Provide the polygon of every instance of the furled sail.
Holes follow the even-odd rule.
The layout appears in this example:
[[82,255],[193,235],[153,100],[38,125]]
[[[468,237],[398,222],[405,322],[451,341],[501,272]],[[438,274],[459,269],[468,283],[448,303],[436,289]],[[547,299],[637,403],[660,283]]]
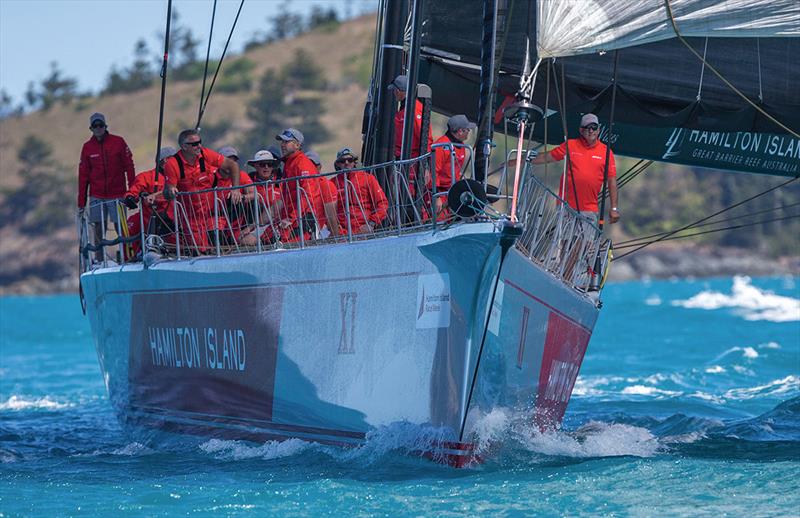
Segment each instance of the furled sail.
[[[525,57],[526,35],[535,43],[533,60],[542,58],[531,101],[555,115],[535,127],[535,137],[552,143],[563,140],[562,112],[571,137],[576,134],[581,113],[594,112],[605,122],[611,117],[611,96],[614,80],[614,62],[617,58],[616,85],[617,91],[613,133],[604,132],[618,154],[683,164],[787,176],[800,176],[800,2],[793,0],[718,1],[702,0],[543,0],[526,2],[506,0],[508,25],[500,33],[505,38],[503,55],[497,62],[499,77],[496,108],[514,101]],[[474,114],[479,92],[483,20],[481,3],[439,0],[425,3],[421,78],[433,88],[433,105],[440,112]],[[496,130],[504,130],[499,109],[494,121]]]

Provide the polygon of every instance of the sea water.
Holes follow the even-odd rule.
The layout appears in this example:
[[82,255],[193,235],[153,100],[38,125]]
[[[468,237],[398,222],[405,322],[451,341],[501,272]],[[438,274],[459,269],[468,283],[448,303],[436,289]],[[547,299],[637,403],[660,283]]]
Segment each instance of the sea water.
[[561,431],[539,434],[526,417],[501,408],[477,421],[479,446],[485,449],[486,462],[464,469],[454,469],[406,454],[426,430],[402,422],[376,431],[362,448],[346,450],[294,440],[259,444],[175,436],[171,441],[131,438],[121,429],[109,405],[86,318],[82,316],[77,296],[0,298],[0,515],[283,515],[486,516],[601,514],[626,515],[798,515],[800,511],[800,291],[797,277],[751,279],[739,277],[709,280],[634,282],[608,285],[603,293],[604,308],[589,346]]

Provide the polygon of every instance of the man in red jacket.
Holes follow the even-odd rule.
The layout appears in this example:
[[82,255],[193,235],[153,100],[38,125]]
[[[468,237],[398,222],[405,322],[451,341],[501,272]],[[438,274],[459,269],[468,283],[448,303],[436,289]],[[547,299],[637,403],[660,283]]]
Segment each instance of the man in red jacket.
[[322,199],[318,178],[304,178],[317,175],[316,167],[302,150],[304,136],[299,130],[289,127],[275,137],[279,142],[284,163],[284,179],[289,180],[296,178],[300,179],[281,184],[284,204],[284,212],[280,225],[284,232],[284,241],[295,241],[300,239],[300,221],[302,220],[304,239],[310,239],[317,229],[321,229],[325,218],[324,211],[315,210],[314,201]]
[[[118,203],[124,196],[128,186],[133,183],[135,172],[131,151],[123,138],[108,132],[105,116],[101,113],[95,113],[90,116],[91,138],[83,144],[80,157],[79,168],[78,204],[79,212],[83,215],[88,199],[89,205],[89,221],[92,225],[96,244],[105,237],[104,230],[109,219],[114,222],[119,233]],[[96,255],[97,260],[103,260],[103,250],[97,250]]]
[[[156,181],[155,168],[139,173],[135,178],[125,195],[125,203],[128,208],[135,209],[141,204],[142,214],[137,213],[130,216],[127,221],[129,236],[138,236],[142,230],[142,221],[146,234],[153,233],[169,240],[168,234],[174,231],[172,203],[164,198],[163,192],[165,177],[161,173]],[[159,153],[159,164],[163,170],[165,160],[176,153],[175,148],[167,146],[161,149]],[[132,242],[133,251],[136,255],[141,249],[141,239]]]
[[333,179],[338,191],[339,210],[338,214],[340,226],[345,233],[350,229],[351,234],[365,234],[372,233],[386,219],[388,208],[388,201],[376,178],[367,172],[355,169],[358,163],[358,157],[348,148],[344,148],[337,153],[335,165],[336,170],[342,172]]
[[[179,223],[181,230],[181,237],[185,245],[194,248],[197,253],[205,252],[208,246],[207,219],[211,211],[204,193],[192,194],[194,192],[211,188],[215,171],[219,168],[226,169],[230,175],[232,187],[238,187],[240,179],[240,170],[237,162],[203,146],[199,132],[193,129],[185,129],[178,136],[180,151],[166,161],[164,169],[166,179],[164,194],[167,199],[174,199],[178,192],[184,193],[179,200],[186,216],[179,210]],[[239,189],[231,190],[230,201],[235,204],[241,202],[243,195]]]
[[[465,147],[455,147],[451,148],[441,147],[435,149],[435,163],[436,189],[437,193],[447,193],[454,182],[460,180],[463,176],[467,152]],[[461,114],[450,117],[447,123],[447,132],[436,140],[434,144],[446,144],[450,143],[462,145],[469,136],[470,131],[477,127],[475,123],[469,121],[466,115]],[[446,197],[439,195],[436,199],[437,220],[443,220],[449,218],[449,211],[442,209],[446,202]]]

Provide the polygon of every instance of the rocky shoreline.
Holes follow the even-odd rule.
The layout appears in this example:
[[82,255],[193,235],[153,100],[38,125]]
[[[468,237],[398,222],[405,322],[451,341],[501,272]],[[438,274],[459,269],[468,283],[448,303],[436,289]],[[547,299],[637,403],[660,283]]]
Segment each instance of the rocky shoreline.
[[[664,246],[649,248],[613,263],[608,278],[609,283],[643,279],[696,278],[740,275],[759,276],[800,275],[800,255],[775,259],[764,257],[742,249],[688,246]],[[78,272],[65,276],[62,268],[60,275],[53,275],[52,261],[42,261],[37,266],[29,261],[26,268],[18,270],[19,275],[15,277],[9,268],[15,266],[5,257],[0,295],[39,295],[65,293],[78,293]]]

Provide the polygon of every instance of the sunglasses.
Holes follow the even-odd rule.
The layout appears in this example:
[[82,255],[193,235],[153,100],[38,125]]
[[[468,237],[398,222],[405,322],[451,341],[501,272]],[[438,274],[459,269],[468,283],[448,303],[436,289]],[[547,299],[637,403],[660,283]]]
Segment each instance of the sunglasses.
[[183,144],[195,147],[200,146],[202,142],[201,140],[197,140],[199,141],[191,142],[186,142]]
[[337,163],[355,163],[356,161],[356,159],[351,157],[346,157],[348,158],[343,158],[338,160]]
[[599,126],[600,125],[596,124],[592,123],[585,126],[582,126],[582,129],[591,130],[589,131],[594,131],[598,130]]
[[255,162],[254,161],[253,166],[259,168],[271,167],[272,168],[276,167],[276,166],[278,162],[276,161],[258,161],[260,162]]
[[105,128],[106,126],[105,124],[101,123],[96,123],[91,125],[91,128]]

